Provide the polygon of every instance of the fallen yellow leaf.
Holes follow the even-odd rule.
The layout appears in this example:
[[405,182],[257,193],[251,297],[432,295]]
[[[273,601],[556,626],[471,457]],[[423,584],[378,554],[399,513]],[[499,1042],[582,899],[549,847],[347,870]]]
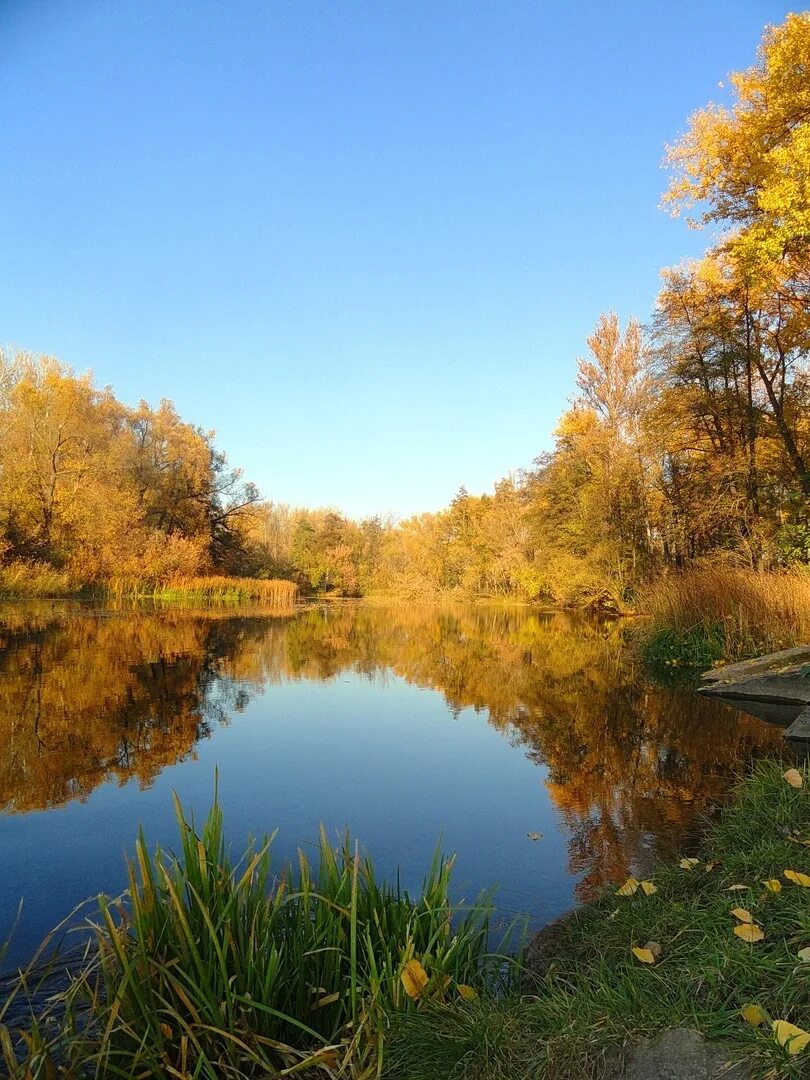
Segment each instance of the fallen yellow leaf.
[[751,923],[741,923],[734,927],[734,934],[741,938],[741,939],[750,943],[754,943],[762,940],[765,936],[761,928]]
[[744,884],[733,884],[726,889],[726,891],[736,891],[745,890],[751,887]]
[[762,884],[770,891],[774,893],[779,893],[782,889],[781,882],[777,879],[770,879],[762,881]]
[[731,909],[731,914],[735,916],[741,923],[753,923],[753,918],[748,910],[737,907],[738,908]]
[[406,964],[401,974],[401,980],[408,996],[415,1000],[419,999],[428,983],[428,976],[420,962],[416,959],[411,959]]
[[616,895],[627,897],[634,895],[639,886],[639,882],[633,877],[629,877],[621,887],[616,891]]
[[795,768],[789,768],[783,775],[788,784],[795,788],[800,788],[803,784],[803,778],[801,773]]
[[798,951],[797,955],[798,959],[804,963],[810,963],[810,947],[804,947]]
[[640,886],[644,893],[649,896],[657,892],[657,887],[650,881],[640,881]]
[[460,995],[465,1001],[471,1002],[478,999],[478,992],[472,987],[465,984],[458,984],[457,988]]
[[771,1025],[778,1043],[786,1049],[789,1054],[795,1054],[805,1049],[810,1041],[810,1033],[784,1020],[775,1020]]
[[166,1039],[171,1039],[173,1035],[173,1031],[170,1025],[164,1022],[160,1023],[160,1029]]
[[655,955],[649,948],[632,947],[632,952],[640,962],[651,965],[655,964]]
[[810,876],[803,873],[792,870],[784,870],[783,876],[794,883],[803,887],[810,887]]
[[705,869],[708,873],[712,871],[720,864],[720,860],[711,860],[705,863]]
[[753,1026],[758,1026],[768,1021],[768,1016],[762,1007],[756,1004],[747,1004],[741,1011],[741,1015],[746,1022]]
[[691,858],[682,858],[679,863],[680,867],[687,870],[692,870],[698,863],[700,859],[689,857]]

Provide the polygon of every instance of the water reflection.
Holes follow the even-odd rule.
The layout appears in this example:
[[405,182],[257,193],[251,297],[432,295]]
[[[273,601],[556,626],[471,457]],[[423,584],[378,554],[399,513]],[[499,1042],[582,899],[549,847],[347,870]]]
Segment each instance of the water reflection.
[[642,677],[626,644],[627,625],[515,610],[478,608],[418,610],[347,603],[313,608],[289,617],[213,615],[180,610],[103,612],[67,605],[33,605],[0,609],[0,809],[7,815],[48,808],[88,796],[99,784],[133,779],[146,786],[164,769],[187,757],[222,724],[231,723],[257,693],[273,683],[307,680],[323,684],[349,671],[369,681],[383,681],[391,672],[418,686],[440,691],[453,713],[472,707],[531,759],[547,768],[546,788],[568,832],[569,871],[578,874],[577,895],[584,899],[600,884],[621,878],[654,855],[676,851],[696,816],[725,792],[731,775],[751,756],[779,748],[780,730],[714,701],[698,699],[684,691],[656,687]]

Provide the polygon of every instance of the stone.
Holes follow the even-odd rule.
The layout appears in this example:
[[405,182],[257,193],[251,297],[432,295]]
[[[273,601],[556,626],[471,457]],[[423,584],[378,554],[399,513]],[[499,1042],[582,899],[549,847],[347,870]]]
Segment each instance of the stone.
[[736,1060],[724,1044],[710,1042],[695,1030],[678,1028],[664,1031],[635,1050],[625,1074],[626,1080],[721,1080],[747,1080],[751,1072],[743,1061]]

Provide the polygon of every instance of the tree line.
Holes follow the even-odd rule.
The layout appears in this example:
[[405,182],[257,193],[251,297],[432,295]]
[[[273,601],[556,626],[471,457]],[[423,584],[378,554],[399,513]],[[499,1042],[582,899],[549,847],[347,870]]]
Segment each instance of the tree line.
[[461,490],[446,509],[395,523],[378,518],[356,522],[333,510],[310,511],[264,502],[214,447],[213,436],[180,420],[170,402],[129,409],[54,361],[7,355],[0,363],[0,558],[77,567],[85,578],[105,578],[131,565],[134,573],[189,574],[206,570],[295,580],[308,592],[352,596],[380,592],[414,597],[485,596],[618,607],[658,574],[714,560],[759,570],[810,560],[810,15],[805,11],[766,31],[755,66],[732,76],[733,102],[728,108],[711,105],[693,115],[682,138],[666,151],[672,177],[663,202],[672,213],[695,212],[694,226],[716,230],[704,257],[664,270],[657,305],[646,326],[632,318],[623,328],[614,312],[601,315],[577,366],[575,394],[554,431],[554,448],[480,497]]

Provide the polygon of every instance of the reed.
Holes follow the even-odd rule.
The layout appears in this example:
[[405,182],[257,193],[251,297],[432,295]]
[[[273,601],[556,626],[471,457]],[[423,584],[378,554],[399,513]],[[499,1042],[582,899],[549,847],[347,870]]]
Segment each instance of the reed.
[[45,563],[17,561],[0,564],[0,597],[55,597],[75,595],[82,590],[73,580],[67,572],[58,570]]
[[642,632],[645,656],[660,664],[699,666],[722,660],[731,661],[810,642],[810,568],[802,567],[782,572],[756,572],[717,567],[696,570],[662,579],[641,597],[640,608],[649,618]]
[[[436,853],[418,898],[378,880],[371,859],[362,858],[348,836],[334,849],[321,830],[316,870],[304,853],[274,876],[271,869],[272,837],[249,847],[241,860],[232,865],[224,841],[221,809],[216,801],[199,834],[175,801],[181,847],[176,858],[159,850],[152,859],[141,832],[129,870],[129,892],[118,903],[102,899],[94,929],[96,946],[67,988],[52,997],[47,1016],[33,1017],[14,1057],[10,1033],[0,1025],[0,1041],[12,1077],[47,1075],[58,1066],[67,1075],[231,1078],[289,1075],[365,1077],[382,1074],[384,1042],[392,1015],[434,1003],[508,986],[514,966],[503,954],[489,954],[491,896],[463,910],[450,904],[451,861]],[[426,985],[412,998],[406,970],[425,973]]]
[[159,583],[135,579],[119,579],[109,582],[105,591],[116,599],[131,598],[210,605],[236,605],[252,603],[271,607],[288,608],[293,606],[298,596],[298,585],[289,580],[261,579],[214,575],[170,579]]

